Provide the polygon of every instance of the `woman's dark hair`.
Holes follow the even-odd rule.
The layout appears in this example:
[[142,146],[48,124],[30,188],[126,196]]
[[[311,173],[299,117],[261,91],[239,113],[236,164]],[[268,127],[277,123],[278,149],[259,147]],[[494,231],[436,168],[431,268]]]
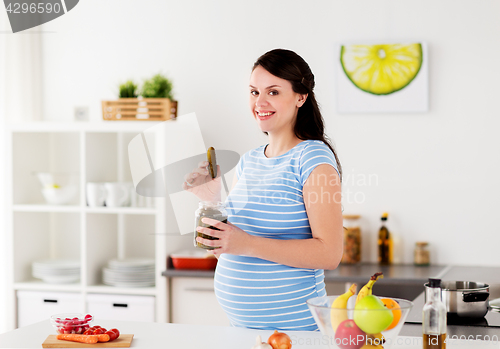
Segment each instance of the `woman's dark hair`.
[[313,91],[315,85],[314,76],[309,66],[302,57],[292,51],[283,49],[274,49],[260,56],[254,64],[252,71],[258,66],[260,66],[273,75],[279,78],[284,79],[290,82],[295,93],[304,94],[309,94],[304,104],[299,108],[294,127],[294,132],[297,137],[302,140],[318,140],[322,141],[330,148],[334,155],[340,175],[340,179],[342,179],[342,172],[341,165],[336,152],[329,138],[324,131],[324,121]]

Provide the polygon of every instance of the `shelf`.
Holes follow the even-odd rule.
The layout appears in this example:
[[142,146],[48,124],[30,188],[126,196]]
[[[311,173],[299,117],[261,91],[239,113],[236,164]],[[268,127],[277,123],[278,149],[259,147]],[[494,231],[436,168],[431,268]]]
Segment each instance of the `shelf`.
[[[85,132],[141,132],[164,121],[159,122],[155,121],[139,122],[141,121],[112,121],[90,122],[49,122],[31,122],[12,124],[8,126],[12,132],[78,132],[82,131]],[[173,119],[166,122],[175,122]]]
[[16,212],[80,212],[80,206],[74,205],[60,205],[38,204],[17,204],[13,206],[13,211]]
[[82,288],[81,283],[63,284],[54,284],[46,283],[40,280],[31,280],[33,281],[18,282],[13,285],[15,290],[34,290],[38,291],[38,290],[42,291],[73,292],[80,292]]
[[150,287],[125,288],[103,285],[95,285],[93,286],[87,286],[85,290],[89,293],[103,293],[110,294],[143,295],[156,295],[156,289],[154,286]]
[[103,207],[86,207],[84,211],[88,213],[107,214],[129,214],[150,215],[154,215],[158,213],[157,208],[141,207],[119,207],[115,208]]
[[[103,183],[108,182],[133,183],[128,154],[128,144],[139,134],[154,126],[160,122],[34,122],[8,125],[8,139],[10,152],[7,170],[8,218],[7,226],[11,265],[9,283],[13,298],[6,316],[12,329],[17,326],[15,313],[22,307],[15,299],[17,291],[58,293],[63,292],[78,295],[81,299],[80,305],[84,308],[90,294],[104,294],[108,297],[155,297],[152,311],[156,321],[164,322],[169,321],[167,282],[158,282],[153,287],[116,287],[104,285],[102,279],[102,270],[112,259],[133,258],[147,258],[155,260],[155,270],[162,270],[169,249],[182,249],[182,241],[175,239],[170,243],[163,232],[167,230],[165,201],[132,194],[129,202],[136,206],[112,207],[89,207],[86,203],[86,184],[92,182]],[[78,259],[81,264],[81,280],[71,284],[49,284],[32,276],[32,262],[46,259]],[[72,201],[65,205],[46,204],[36,172],[74,175],[78,191]],[[162,147],[152,155],[155,159],[164,156]],[[164,280],[157,275],[156,280]]]

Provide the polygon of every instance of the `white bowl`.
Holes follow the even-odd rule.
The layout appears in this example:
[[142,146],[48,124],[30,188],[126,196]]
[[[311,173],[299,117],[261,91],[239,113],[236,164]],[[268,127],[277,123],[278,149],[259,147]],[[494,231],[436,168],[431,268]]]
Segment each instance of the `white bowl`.
[[62,205],[67,204],[71,202],[75,199],[77,192],[77,187],[72,185],[64,187],[57,188],[53,188],[47,187],[42,189],[42,194],[44,198],[48,204],[58,205]]

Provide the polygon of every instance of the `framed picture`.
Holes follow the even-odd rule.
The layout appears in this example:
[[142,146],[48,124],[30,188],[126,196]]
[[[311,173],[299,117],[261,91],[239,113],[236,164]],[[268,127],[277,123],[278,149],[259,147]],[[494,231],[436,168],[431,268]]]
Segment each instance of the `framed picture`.
[[428,70],[427,47],[426,42],[407,42],[409,43],[361,44],[338,44],[336,57],[337,75],[336,81],[337,109],[338,113],[390,113],[413,112],[428,112]]

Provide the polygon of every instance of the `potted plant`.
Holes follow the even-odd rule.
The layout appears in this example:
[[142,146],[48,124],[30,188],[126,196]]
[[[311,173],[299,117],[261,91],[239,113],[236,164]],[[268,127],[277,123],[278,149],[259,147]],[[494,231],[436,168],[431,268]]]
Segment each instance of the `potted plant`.
[[145,80],[141,89],[131,80],[119,85],[119,101],[102,101],[103,120],[140,120],[159,121],[175,119],[177,115],[177,101],[174,101],[172,92],[173,84],[168,78],[161,74],[155,74],[152,78]]
[[133,81],[129,80],[128,81],[124,83],[119,85],[119,98],[136,98],[138,97],[137,92],[138,87]]
[[173,101],[172,90],[172,83],[169,79],[164,76],[160,74],[156,74],[150,79],[145,81],[142,88],[141,93],[142,98],[167,98]]

